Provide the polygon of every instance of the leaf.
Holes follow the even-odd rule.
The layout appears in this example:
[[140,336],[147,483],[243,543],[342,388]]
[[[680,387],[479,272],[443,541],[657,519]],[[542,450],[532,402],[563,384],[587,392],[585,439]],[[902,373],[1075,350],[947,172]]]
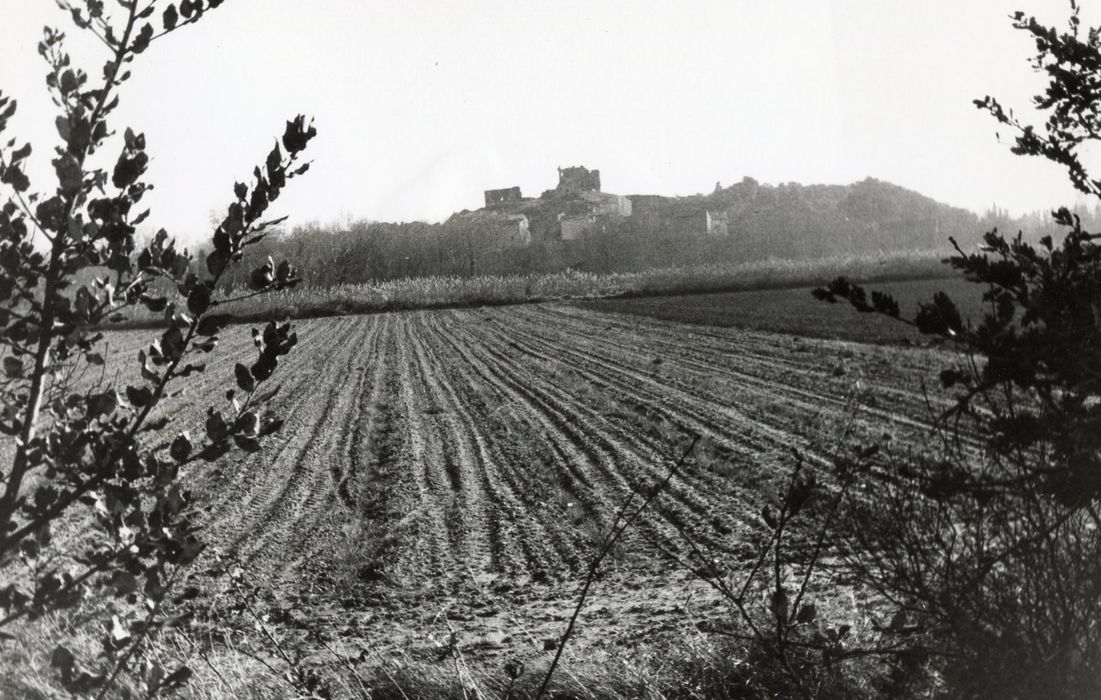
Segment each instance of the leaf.
[[271,435],[279,431],[284,424],[284,420],[279,418],[275,418],[267,421],[260,430],[260,436],[266,436]]
[[208,439],[212,443],[216,444],[222,442],[228,435],[229,429],[220,411],[215,411],[211,409],[208,414],[205,426]]
[[228,263],[228,255],[218,250],[214,250],[207,256],[206,261],[207,269],[210,274],[216,277],[222,273]]
[[139,54],[145,51],[153,37],[154,32],[151,24],[145,23],[139,31],[137,37],[132,41],[131,50],[134,54]]
[[944,388],[950,388],[959,383],[969,383],[970,376],[965,372],[954,368],[946,368],[940,372],[939,377],[941,383]]
[[193,672],[188,666],[182,666],[167,676],[160,685],[160,689],[171,690],[177,689],[185,685],[191,677]]
[[249,436],[256,436],[259,434],[260,420],[258,415],[254,412],[250,411],[246,411],[239,416],[236,423],[236,428],[239,432]]
[[305,117],[302,115],[297,115],[293,121],[286,122],[286,128],[282,140],[283,146],[289,154],[293,155],[305,149],[307,142],[316,135],[316,130],[311,124],[307,129],[305,125]]
[[277,367],[278,361],[275,357],[266,353],[261,355],[251,368],[251,375],[260,381],[264,381],[271,377]]
[[805,624],[813,622],[817,615],[816,607],[812,604],[809,603],[802,606],[797,615],[796,620],[799,623]]
[[63,95],[65,95],[79,88],[79,83],[76,75],[72,69],[67,69],[62,72],[59,82],[59,89]]
[[16,610],[23,609],[30,600],[29,596],[21,591],[13,584],[9,584],[5,587],[0,589],[0,607],[9,612]]
[[260,442],[255,438],[238,434],[233,436],[234,443],[241,449],[252,454],[258,452],[262,449]]
[[287,260],[283,260],[278,266],[276,273],[276,280],[281,283],[286,283],[293,277],[294,269]]
[[99,353],[94,352],[90,353],[87,353],[85,357],[86,361],[90,364],[100,366],[104,365],[105,362],[103,356]]
[[55,126],[59,134],[63,141],[68,142],[70,138],[71,128],[69,120],[65,115],[61,115],[55,118]]
[[185,346],[185,340],[182,331],[178,325],[174,325],[165,331],[161,338],[161,349],[167,360],[175,360],[182,356]]
[[777,620],[786,621],[788,617],[789,600],[787,590],[781,586],[774,590],[770,597],[770,610]]
[[68,195],[72,195],[79,191],[83,183],[83,172],[77,160],[70,154],[66,152],[61,155],[52,161],[59,184],[61,190]]
[[256,385],[255,379],[249,369],[241,363],[235,364],[235,372],[237,384],[242,390],[250,393],[255,391]]
[[200,456],[207,462],[214,462],[219,459],[230,451],[231,447],[228,442],[221,441],[207,446],[200,452]]
[[0,178],[0,182],[9,185],[18,192],[25,192],[30,186],[30,182],[26,175],[21,170],[19,165],[13,163],[6,168]]
[[176,462],[181,463],[187,460],[191,453],[192,445],[188,431],[184,431],[177,436],[171,444],[169,454]]
[[187,301],[187,306],[189,311],[196,316],[202,315],[209,307],[211,299],[211,290],[205,283],[199,283],[194,286],[188,296]]
[[215,335],[225,326],[232,321],[232,315],[228,314],[213,314],[202,317],[195,332],[199,335],[208,337]]
[[11,162],[16,163],[29,157],[32,152],[32,147],[29,142],[22,147],[13,151],[10,156]]
[[70,671],[75,663],[75,658],[71,651],[64,646],[59,645],[52,651],[50,666],[61,670],[63,674],[68,670]]
[[138,590],[138,582],[136,577],[132,573],[125,571],[116,571],[111,578],[111,584],[119,595],[128,595]]
[[274,281],[274,271],[270,263],[254,269],[251,274],[250,281],[252,289],[258,291],[265,289],[271,285]]
[[3,363],[3,367],[5,375],[10,378],[19,378],[23,376],[24,370],[22,362],[18,359],[12,356],[4,357]]
[[147,387],[141,386],[142,387],[127,386],[126,391],[126,397],[130,404],[138,408],[142,408],[150,404],[153,397],[152,390]]
[[112,183],[116,188],[124,189],[134,184],[145,171],[148,163],[148,156],[142,150],[132,154],[125,152],[118,159],[112,173]]
[[149,382],[156,383],[160,381],[160,375],[154,370],[150,364],[149,359],[144,350],[139,351],[139,362],[141,374],[142,377]]
[[170,4],[165,9],[162,15],[162,20],[165,31],[170,31],[175,28],[178,22],[179,15],[175,6]]
[[278,143],[277,143],[267,157],[265,165],[269,174],[276,172],[281,164],[282,156]]
[[86,409],[90,417],[94,418],[100,415],[108,415],[114,412],[117,408],[119,404],[117,393],[113,390],[89,396],[86,401]]

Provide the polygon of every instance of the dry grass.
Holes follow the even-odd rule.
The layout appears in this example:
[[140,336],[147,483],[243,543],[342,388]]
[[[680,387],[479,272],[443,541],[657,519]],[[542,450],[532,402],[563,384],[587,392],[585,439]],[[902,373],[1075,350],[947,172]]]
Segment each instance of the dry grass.
[[[101,633],[94,622],[103,618],[92,613],[103,609],[99,605],[70,614],[52,613],[36,620],[16,625],[7,631],[14,637],[0,645],[0,698],[35,700],[70,696],[61,685],[57,672],[50,664],[53,650],[59,644],[67,646],[89,672],[101,672],[107,668],[94,665],[101,647]],[[292,689],[256,656],[226,644],[219,644],[217,650],[207,649],[181,634],[168,633],[148,647],[147,658],[159,662],[169,671],[183,664],[189,666],[195,674],[181,696],[199,700],[229,698],[249,698],[260,699],[286,697]],[[145,697],[141,682],[123,673],[104,698]]]
[[[676,642],[665,639],[629,650],[611,649],[574,656],[568,651],[545,697],[557,700],[602,700],[655,699],[713,700],[784,696],[787,682],[782,671],[750,644],[687,629]],[[374,700],[464,700],[496,698],[522,700],[534,698],[547,667],[548,659],[531,660],[525,665],[488,666],[465,660],[461,646],[452,650],[442,649],[437,659],[429,660],[406,653],[346,655],[333,649],[305,656],[300,667],[318,675],[324,693],[333,698],[370,698]],[[245,699],[256,700],[309,696],[289,680],[289,667],[257,630],[241,629],[220,640],[203,642],[174,631],[163,636],[149,649],[149,656],[169,668],[184,662],[195,674],[175,697],[197,700]],[[100,645],[95,630],[71,624],[81,616],[66,618],[52,615],[19,627],[0,655],[0,698],[39,699],[67,697],[49,663],[51,650],[61,640],[81,658],[92,659]],[[141,684],[125,677],[104,696],[115,699],[145,696]],[[858,697],[864,694],[856,681],[843,678],[836,693],[825,693],[823,697]]]

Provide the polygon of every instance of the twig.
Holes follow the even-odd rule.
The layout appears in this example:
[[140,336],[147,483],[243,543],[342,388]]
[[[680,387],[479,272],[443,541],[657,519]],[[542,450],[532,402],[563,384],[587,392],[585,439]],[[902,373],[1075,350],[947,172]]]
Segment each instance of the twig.
[[317,642],[347,668],[356,680],[364,694],[365,698],[370,695],[367,684],[362,677],[346,657],[339,654],[333,649],[322,639],[318,635]]
[[192,653],[196,653],[200,658],[211,670],[226,689],[232,693],[232,688],[218,669],[213,664],[207,655],[191,637],[181,633],[180,636],[187,641],[191,648]]

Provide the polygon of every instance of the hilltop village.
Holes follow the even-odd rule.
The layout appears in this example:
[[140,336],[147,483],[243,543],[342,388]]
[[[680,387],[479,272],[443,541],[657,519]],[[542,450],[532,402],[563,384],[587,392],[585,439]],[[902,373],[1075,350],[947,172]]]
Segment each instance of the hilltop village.
[[484,191],[484,208],[454,214],[445,222],[445,227],[476,228],[484,234],[491,233],[500,248],[528,246],[533,242],[578,241],[588,234],[601,233],[629,218],[640,220],[651,226],[691,234],[728,235],[727,214],[723,211],[713,211],[685,202],[686,206],[670,206],[676,199],[647,195],[624,196],[601,191],[600,170],[590,170],[584,166],[558,167],[558,185],[553,189],[545,191],[537,198],[525,198],[518,186]]

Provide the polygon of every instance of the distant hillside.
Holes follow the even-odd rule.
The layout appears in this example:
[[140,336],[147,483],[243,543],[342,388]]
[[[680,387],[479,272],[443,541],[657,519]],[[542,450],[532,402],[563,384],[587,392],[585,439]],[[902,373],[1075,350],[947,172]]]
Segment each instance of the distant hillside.
[[705,229],[710,218],[713,236],[735,239],[746,257],[817,257],[889,250],[931,249],[945,246],[950,236],[966,240],[978,236],[979,218],[972,212],[942,204],[911,190],[871,178],[849,185],[761,184],[748,176],[738,183],[706,195],[686,197],[632,196],[637,229],[646,233],[675,235],[693,229]]

